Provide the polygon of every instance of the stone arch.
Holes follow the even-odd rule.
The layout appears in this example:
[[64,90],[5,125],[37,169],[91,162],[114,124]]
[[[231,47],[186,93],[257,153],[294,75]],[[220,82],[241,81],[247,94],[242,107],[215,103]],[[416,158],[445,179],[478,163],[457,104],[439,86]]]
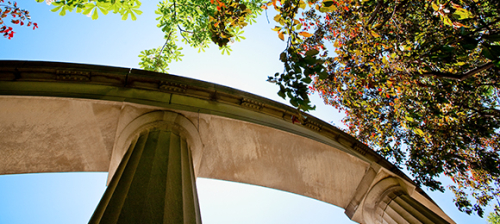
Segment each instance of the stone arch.
[[[439,207],[398,168],[358,140],[327,123],[309,115],[305,116],[293,108],[264,98],[216,84],[170,75],[130,69],[63,63],[12,61],[0,61],[0,123],[6,130],[6,136],[0,136],[1,145],[0,174],[43,172],[99,171],[114,173],[128,151],[144,151],[146,147],[135,144],[140,141],[151,142],[170,131],[179,141],[181,146],[174,148],[193,155],[190,164],[195,170],[185,180],[196,176],[253,184],[286,191],[310,197],[344,208],[351,220],[363,223],[392,222],[419,222],[454,223]],[[391,216],[391,208],[405,220],[396,221],[395,216]],[[184,191],[191,191],[196,186],[188,184]],[[196,210],[196,201],[189,205]],[[301,116],[303,120],[298,124],[296,118]],[[126,160],[134,156],[130,153]],[[191,150],[185,148],[189,143]],[[127,150],[129,144],[133,150]],[[417,219],[405,218],[411,216]]]

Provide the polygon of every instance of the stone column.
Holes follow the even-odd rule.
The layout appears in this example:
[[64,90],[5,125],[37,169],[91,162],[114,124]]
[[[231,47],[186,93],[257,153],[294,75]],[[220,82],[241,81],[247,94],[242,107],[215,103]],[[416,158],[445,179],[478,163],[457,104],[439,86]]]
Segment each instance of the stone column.
[[427,223],[431,224],[438,223],[448,224],[449,222],[444,219],[428,208],[410,196],[400,184],[397,178],[386,178],[375,184],[367,195],[364,204],[364,219],[366,224],[379,224],[384,223],[392,224],[407,223],[416,224]]
[[163,125],[160,121],[159,125],[147,125],[131,140],[128,148],[113,176],[110,183],[89,223],[153,223],[192,224],[201,223],[200,213],[198,203],[192,157],[188,142],[180,129],[175,125]]
[[379,204],[380,212],[379,216],[381,221],[380,223],[387,223],[391,224],[400,223],[427,223],[431,224],[438,223],[448,224],[448,222],[427,208],[417,201],[412,198],[408,195],[401,191],[392,192],[384,198],[384,200]]

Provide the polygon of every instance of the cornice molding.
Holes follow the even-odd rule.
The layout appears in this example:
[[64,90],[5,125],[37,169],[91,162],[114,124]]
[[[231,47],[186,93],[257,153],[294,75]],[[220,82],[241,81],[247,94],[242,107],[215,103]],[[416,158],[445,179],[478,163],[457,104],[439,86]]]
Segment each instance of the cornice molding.
[[[405,180],[413,183],[411,179],[384,158],[355,138],[333,126],[311,115],[300,112],[294,108],[247,92],[216,84],[174,75],[127,68],[69,63],[32,61],[0,61],[0,95],[73,97],[91,99],[99,99],[119,101],[127,101],[129,96],[109,96],[106,87],[113,87],[122,90],[141,90],[161,94],[170,94],[170,102],[173,95],[184,96],[227,105],[258,113],[282,120],[289,123],[297,128],[304,128],[312,132],[339,143],[348,149],[350,154],[369,162],[375,163],[393,172]],[[52,84],[56,83],[65,86],[67,90],[73,88],[76,83],[79,88],[87,87],[103,91],[81,94],[76,90],[70,93],[55,90],[47,92],[36,88],[43,83]],[[147,99],[140,98],[140,93],[134,93],[137,101],[145,104],[152,103]],[[302,124],[293,122],[295,117],[307,117]],[[18,88],[20,83],[24,83],[31,88],[22,89]],[[292,132],[312,139],[312,135],[306,135],[301,132]],[[431,199],[421,189],[417,188],[420,193]],[[205,113],[209,112],[199,109],[194,112]],[[225,116],[222,110],[217,116]]]

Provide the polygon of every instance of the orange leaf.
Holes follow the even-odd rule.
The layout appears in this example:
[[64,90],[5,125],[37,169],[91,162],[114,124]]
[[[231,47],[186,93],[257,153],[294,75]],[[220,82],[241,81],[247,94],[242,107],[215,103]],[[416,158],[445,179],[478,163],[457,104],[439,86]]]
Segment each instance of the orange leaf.
[[313,34],[306,32],[301,32],[298,34],[307,38],[308,37],[314,36],[313,35]]
[[278,35],[281,40],[284,41],[284,36],[283,32],[279,31],[278,30]]

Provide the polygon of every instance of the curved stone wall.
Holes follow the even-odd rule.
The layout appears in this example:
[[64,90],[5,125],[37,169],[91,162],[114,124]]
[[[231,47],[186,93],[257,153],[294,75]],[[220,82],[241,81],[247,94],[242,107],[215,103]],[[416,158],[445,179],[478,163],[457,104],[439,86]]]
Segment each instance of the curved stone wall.
[[[412,206],[425,208],[414,211],[431,212],[449,223],[454,223],[433,201],[406,176],[394,166],[363,144],[332,126],[309,115],[300,114],[293,108],[245,92],[214,84],[181,77],[138,70],[100,66],[60,63],[13,61],[0,61],[0,123],[3,127],[0,131],[0,174],[42,172],[93,171],[110,171],[110,181],[113,174],[130,144],[128,137],[134,133],[138,122],[148,114],[179,114],[179,125],[197,138],[190,141],[195,176],[227,180],[258,185],[287,191],[321,200],[346,209],[346,214],[355,221],[372,223],[380,205],[380,200],[372,200],[377,184],[388,178],[395,179],[405,194],[404,198],[412,201]],[[301,123],[292,122],[292,117],[304,117]],[[381,214],[386,214],[385,209],[391,206],[385,206]]]

